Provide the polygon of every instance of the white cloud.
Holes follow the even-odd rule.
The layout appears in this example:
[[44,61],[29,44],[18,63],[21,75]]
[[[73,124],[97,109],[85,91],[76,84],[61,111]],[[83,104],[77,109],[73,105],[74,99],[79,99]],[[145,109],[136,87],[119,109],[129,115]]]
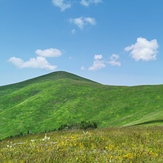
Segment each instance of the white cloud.
[[87,7],[92,4],[97,4],[103,1],[101,0],[81,0],[80,3],[82,5],[86,7]]
[[90,25],[95,25],[96,24],[96,20],[94,18],[88,17],[80,17],[78,18],[73,18],[75,19],[70,18],[69,21],[71,23],[75,24],[76,25],[81,29],[85,28],[83,27],[89,24]]
[[45,57],[58,57],[62,55],[62,53],[59,49],[49,48],[50,49],[40,50],[42,49],[38,49],[34,52],[40,56]]
[[90,69],[89,70],[93,71],[104,68],[106,65],[105,66],[105,61],[104,60],[100,60],[102,59],[102,55],[101,54],[99,55],[95,55],[94,57],[94,61],[92,66],[88,68]]
[[71,6],[71,4],[69,3],[65,3],[64,0],[52,0],[53,4],[61,9],[61,11],[65,11],[63,10],[70,8]]
[[54,65],[50,65],[46,59],[46,58],[39,56],[35,58],[30,58],[29,61],[23,61],[21,58],[11,57],[8,61],[15,65],[17,67],[22,69],[25,68],[38,68],[52,70],[54,70],[58,67]]
[[83,29],[84,25],[84,22],[82,17],[78,18],[76,18],[74,19],[70,18],[69,22],[70,20],[70,23],[72,23],[76,25],[81,29]]
[[96,23],[95,19],[93,18],[87,17],[82,20],[86,21],[84,22],[90,24],[91,25],[95,25]]
[[101,58],[104,57],[100,54],[96,54],[98,55],[94,55],[94,59],[97,60],[103,59]]
[[147,39],[140,37],[138,39],[137,37],[137,42],[134,44],[125,48],[124,50],[128,52],[128,51],[132,51],[130,53],[131,57],[137,61],[141,60],[146,61],[152,60],[156,60],[157,52],[158,54],[157,48],[158,50],[158,44],[156,39],[149,41]]
[[115,54],[112,54],[112,55],[109,59],[108,63],[112,66],[121,66],[121,62],[117,61],[119,59],[119,55]]
[[9,58],[9,60],[8,61],[15,65],[17,67],[22,69],[25,68],[38,68],[51,70],[55,70],[57,67],[56,65],[52,65],[47,61],[45,57],[58,57],[62,55],[62,53],[59,49],[49,48],[50,49],[40,50],[42,49],[38,49],[34,52],[38,55],[36,58],[31,58],[27,61],[22,60],[21,58],[13,57]]
[[16,66],[20,68],[21,68],[24,63],[24,61],[22,59],[14,57],[10,57],[12,58],[9,58],[8,62],[10,62]]
[[83,71],[87,69],[83,66],[81,66],[81,70]]
[[81,0],[80,3],[81,4],[84,6],[88,7],[89,6],[89,2],[85,0]]

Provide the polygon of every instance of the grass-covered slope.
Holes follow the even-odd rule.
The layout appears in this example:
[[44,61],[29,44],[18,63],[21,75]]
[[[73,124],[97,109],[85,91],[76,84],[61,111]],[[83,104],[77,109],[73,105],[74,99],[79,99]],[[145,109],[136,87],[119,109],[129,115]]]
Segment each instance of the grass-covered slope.
[[33,162],[40,163],[111,163],[163,163],[163,146],[162,148],[163,140],[163,127],[157,126],[151,127],[135,126],[133,127],[119,127],[91,130],[86,131],[78,130],[60,131],[47,133],[46,138],[44,133],[28,135],[29,136],[15,137],[11,139],[6,139],[0,142],[0,163],[29,163]]
[[20,134],[20,133],[25,134],[29,132],[35,133],[39,132],[43,132],[56,129],[63,124],[80,122],[83,121],[96,121],[99,127],[132,125],[144,123],[153,123],[162,124],[163,116],[163,85],[147,86],[124,87],[120,86],[111,86],[103,85],[81,77],[65,72],[55,72],[53,73],[36,78],[19,83],[0,87],[0,139]]

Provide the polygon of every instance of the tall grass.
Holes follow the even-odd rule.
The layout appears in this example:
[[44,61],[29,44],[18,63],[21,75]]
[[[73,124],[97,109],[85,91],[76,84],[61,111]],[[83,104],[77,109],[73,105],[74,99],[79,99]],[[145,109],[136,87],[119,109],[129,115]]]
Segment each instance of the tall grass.
[[94,162],[103,163],[109,162],[116,163],[123,163],[121,162],[130,163],[144,163],[142,162],[149,163],[162,163],[163,161],[163,127],[127,127],[119,128],[121,127],[90,130],[84,131],[80,130],[60,131],[53,132],[47,134],[45,139],[44,134],[32,135],[4,140],[0,142],[0,162],[7,163],[7,162],[14,163],[19,162],[24,163],[28,163],[35,162],[40,163],[44,162],[51,163],[64,163],[62,162],[71,163],[96,163]]

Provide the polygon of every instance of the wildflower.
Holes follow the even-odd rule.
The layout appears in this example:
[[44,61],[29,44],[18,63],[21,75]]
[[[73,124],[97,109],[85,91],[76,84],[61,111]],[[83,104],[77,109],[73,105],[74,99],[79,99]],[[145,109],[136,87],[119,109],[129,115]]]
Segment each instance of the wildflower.
[[50,140],[50,137],[47,137],[47,136],[46,132],[45,135],[43,139],[42,138],[43,141]]
[[7,145],[7,148],[12,148],[12,145]]
[[35,139],[31,139],[31,142],[35,142]]

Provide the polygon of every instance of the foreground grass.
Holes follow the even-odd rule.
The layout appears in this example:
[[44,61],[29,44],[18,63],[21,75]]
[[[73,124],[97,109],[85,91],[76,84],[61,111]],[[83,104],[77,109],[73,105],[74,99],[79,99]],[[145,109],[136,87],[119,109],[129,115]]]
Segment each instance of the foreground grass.
[[137,127],[112,128],[84,131],[79,130],[63,131],[48,133],[47,136],[49,138],[44,138],[44,134],[35,135],[31,135],[23,137],[8,139],[4,140],[0,142],[0,162],[6,163],[19,162],[23,163],[34,162],[49,162],[61,162],[72,163],[81,162],[85,163],[98,162],[103,163],[110,162],[117,163],[126,162],[124,163],[133,162],[140,163],[144,162],[146,163],[150,162],[154,163],[163,162],[163,127],[142,127]]

